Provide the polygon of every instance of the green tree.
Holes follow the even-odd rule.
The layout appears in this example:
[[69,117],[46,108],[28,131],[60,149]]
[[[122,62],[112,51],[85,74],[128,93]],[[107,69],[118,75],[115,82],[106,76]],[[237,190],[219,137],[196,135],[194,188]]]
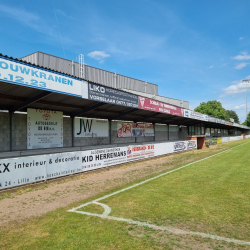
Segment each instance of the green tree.
[[247,120],[246,118],[245,122],[242,123],[242,125],[249,126],[250,128],[250,111],[247,116]]
[[228,110],[226,111],[230,118],[233,118],[235,123],[240,123],[239,118],[236,112],[232,110]]
[[230,121],[230,117],[227,112],[225,108],[223,108],[221,102],[215,100],[213,101],[203,102],[197,107],[194,110],[201,113],[209,115],[226,120]]

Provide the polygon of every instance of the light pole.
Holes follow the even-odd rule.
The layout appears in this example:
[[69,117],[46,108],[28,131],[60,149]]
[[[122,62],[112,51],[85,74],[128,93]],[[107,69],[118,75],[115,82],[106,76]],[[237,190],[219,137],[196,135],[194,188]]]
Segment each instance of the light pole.
[[247,119],[247,86],[250,81],[250,79],[244,79],[243,82],[246,82],[246,121]]

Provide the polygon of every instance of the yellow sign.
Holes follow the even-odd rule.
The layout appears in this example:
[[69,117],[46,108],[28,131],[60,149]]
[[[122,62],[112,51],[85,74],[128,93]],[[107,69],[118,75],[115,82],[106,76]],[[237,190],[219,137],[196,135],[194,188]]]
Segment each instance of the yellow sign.
[[217,138],[217,144],[222,143],[222,138],[220,137],[221,138]]

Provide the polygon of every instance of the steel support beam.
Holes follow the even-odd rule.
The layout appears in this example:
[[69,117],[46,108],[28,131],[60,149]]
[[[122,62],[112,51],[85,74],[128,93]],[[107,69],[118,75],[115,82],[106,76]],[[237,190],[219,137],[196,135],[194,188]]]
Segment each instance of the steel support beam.
[[120,114],[109,118],[109,120],[115,120],[128,114],[134,113],[135,112],[139,110],[137,109],[134,109],[130,110],[126,112]]
[[27,106],[38,101],[39,100],[50,94],[51,94],[51,92],[45,91],[41,93],[36,96],[25,101],[20,104],[16,105],[8,110],[11,112],[14,112],[26,107]]
[[100,107],[106,104],[107,103],[100,103],[96,104],[90,107],[84,109],[80,111],[76,112],[71,115],[71,117],[74,117],[79,116],[83,114],[98,108],[99,107]]

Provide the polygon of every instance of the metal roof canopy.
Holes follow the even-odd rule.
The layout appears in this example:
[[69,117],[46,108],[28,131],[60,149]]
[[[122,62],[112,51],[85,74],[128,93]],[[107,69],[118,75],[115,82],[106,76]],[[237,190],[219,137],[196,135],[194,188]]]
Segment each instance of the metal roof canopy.
[[140,122],[157,123],[177,125],[189,126],[204,122],[205,127],[224,128],[230,129],[235,127],[226,125],[198,120],[162,113],[140,109],[131,108],[117,105],[104,103],[85,99],[69,95],[41,90],[34,88],[23,86],[2,82],[0,80],[0,110],[9,110],[9,112],[20,111],[26,112],[28,107],[29,108],[62,111],[64,115],[75,117],[77,116],[91,118],[96,118],[112,120],[118,120]]

